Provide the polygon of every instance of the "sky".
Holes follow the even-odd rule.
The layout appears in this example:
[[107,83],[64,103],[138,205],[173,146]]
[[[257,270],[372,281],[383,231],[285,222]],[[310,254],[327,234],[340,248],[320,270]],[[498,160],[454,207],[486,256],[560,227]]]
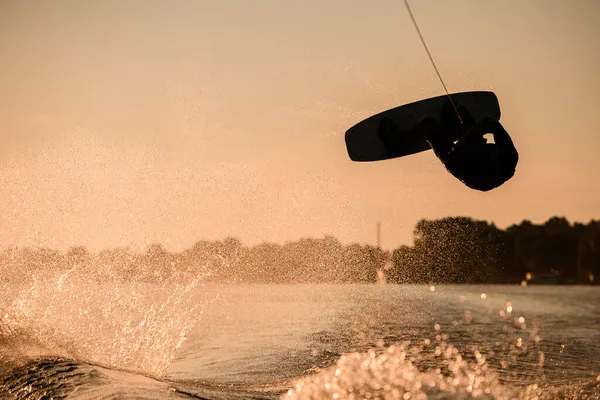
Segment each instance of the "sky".
[[397,159],[360,164],[350,161],[344,144],[344,131],[365,117],[396,106],[444,93],[401,0],[301,0],[139,1],[115,0],[91,1],[3,0],[0,9],[0,246],[42,246],[62,249],[81,244],[93,250],[118,247],[142,248],[160,242],[169,250],[180,251],[203,239],[214,240],[233,236],[250,245],[266,241],[281,243],[303,237],[335,236],[344,243],[376,243],[376,223],[381,222],[381,246],[388,249],[412,242],[413,227],[420,220],[463,215],[490,221],[502,228],[526,219],[540,223],[555,215],[582,222],[600,218],[600,134],[596,117],[600,106],[600,3],[596,0],[411,0],[410,5],[449,91],[492,90],[498,95],[502,112],[501,122],[512,136],[521,158],[514,178],[491,192],[472,191],[448,173],[431,151]]

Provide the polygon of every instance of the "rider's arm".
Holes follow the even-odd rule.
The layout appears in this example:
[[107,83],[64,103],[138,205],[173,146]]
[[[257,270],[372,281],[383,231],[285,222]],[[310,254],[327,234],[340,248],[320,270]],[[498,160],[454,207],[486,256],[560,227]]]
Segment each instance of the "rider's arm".
[[494,142],[502,155],[503,160],[507,163],[516,165],[518,161],[519,157],[518,153],[514,145],[512,140],[507,132],[498,120],[492,123],[491,128],[494,138]]
[[507,148],[514,147],[512,140],[507,132],[503,127],[499,121],[495,121],[491,123],[492,133],[494,137],[494,142],[498,145],[502,147]]
[[505,149],[514,148],[514,145],[509,135],[499,121],[488,119],[484,119],[483,121],[470,130],[467,136],[471,135],[476,136],[488,134],[492,134],[494,138],[494,143],[500,147]]

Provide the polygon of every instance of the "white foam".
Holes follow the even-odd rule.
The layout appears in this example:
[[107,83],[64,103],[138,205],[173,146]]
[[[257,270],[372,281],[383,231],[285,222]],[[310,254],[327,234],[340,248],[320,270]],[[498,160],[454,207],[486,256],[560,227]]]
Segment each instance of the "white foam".
[[493,371],[488,368],[485,358],[479,353],[475,353],[474,361],[466,361],[454,346],[441,342],[432,349],[435,355],[435,366],[426,370],[416,367],[418,360],[431,356],[424,353],[422,347],[411,346],[407,343],[394,345],[379,354],[372,350],[365,353],[351,353],[340,358],[336,365],[299,382],[281,398],[287,400],[298,399],[468,399],[472,398],[491,399],[512,399],[514,394],[499,383]]

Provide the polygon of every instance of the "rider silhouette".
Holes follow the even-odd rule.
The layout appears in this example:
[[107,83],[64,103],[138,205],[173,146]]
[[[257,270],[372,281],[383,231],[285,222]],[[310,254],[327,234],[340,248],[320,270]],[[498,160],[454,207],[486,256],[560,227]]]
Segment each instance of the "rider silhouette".
[[[406,152],[407,147],[411,145],[414,137],[424,137],[450,173],[470,188],[482,191],[488,191],[500,186],[514,175],[516,166],[518,162],[518,153],[509,135],[498,121],[487,118],[478,123],[463,106],[456,110],[447,103],[442,107],[441,124],[437,119],[429,117],[423,119],[415,127],[413,133],[401,132],[390,118],[383,118],[380,122],[378,131],[380,139],[384,145],[389,157],[399,157],[410,153]],[[494,143],[488,143],[484,136],[489,133],[494,136]],[[461,118],[457,117],[457,111]]]
[[[488,191],[500,186],[513,176],[518,162],[518,153],[509,135],[500,123],[487,117],[478,124],[466,109],[462,107],[457,108],[463,123],[458,118],[455,111],[447,102],[442,109],[441,126],[434,120],[423,120],[420,125],[427,130],[427,140],[436,155],[443,163],[449,172],[470,188],[482,191]],[[493,135],[494,143],[488,143],[484,136],[489,133]],[[455,144],[451,138],[459,137]]]

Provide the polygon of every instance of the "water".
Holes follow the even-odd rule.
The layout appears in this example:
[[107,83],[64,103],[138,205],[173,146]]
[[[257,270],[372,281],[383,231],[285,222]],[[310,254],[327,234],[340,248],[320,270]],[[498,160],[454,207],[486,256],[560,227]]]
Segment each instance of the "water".
[[10,283],[2,293],[0,333],[0,398],[32,399],[53,398],[77,399],[246,398],[391,398],[590,399],[600,397],[600,289],[591,287],[514,286],[273,285],[210,285],[197,282],[164,284],[113,282],[90,282],[85,273],[38,277],[32,282]]

